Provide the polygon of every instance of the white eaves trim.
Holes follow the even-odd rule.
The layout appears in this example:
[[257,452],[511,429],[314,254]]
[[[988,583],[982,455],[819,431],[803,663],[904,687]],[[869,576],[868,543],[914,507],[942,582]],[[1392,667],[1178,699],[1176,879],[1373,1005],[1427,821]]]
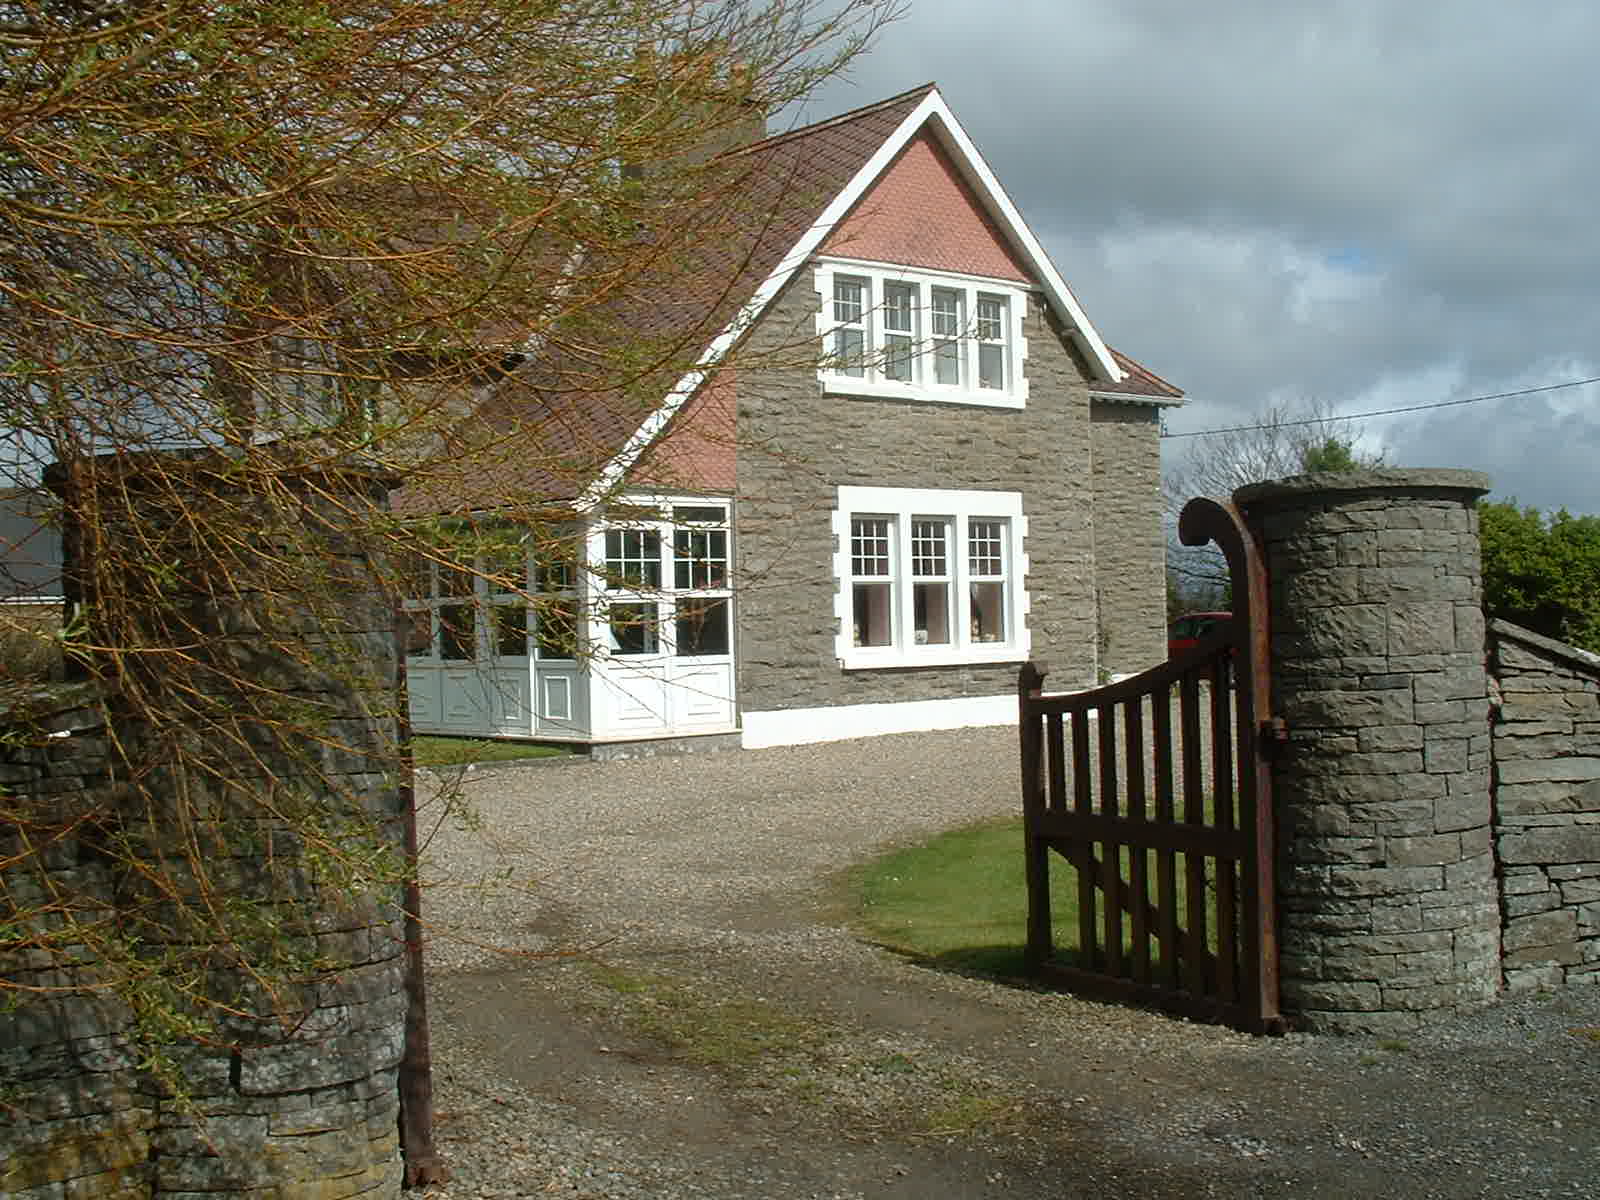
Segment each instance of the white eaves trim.
[[1123,393],[1108,389],[1091,388],[1088,393],[1091,400],[1148,405],[1158,407],[1175,407],[1184,405],[1184,398],[1156,396],[1143,393]]
[[932,90],[879,147],[765,279],[729,324],[712,340],[697,361],[576,501],[580,511],[598,506],[632,466],[800,268],[807,261],[913,137],[930,121],[967,179],[1013,239],[1043,283],[1047,300],[1074,329],[1074,336],[1107,381],[1116,382],[1124,376],[1100,336],[937,89]]

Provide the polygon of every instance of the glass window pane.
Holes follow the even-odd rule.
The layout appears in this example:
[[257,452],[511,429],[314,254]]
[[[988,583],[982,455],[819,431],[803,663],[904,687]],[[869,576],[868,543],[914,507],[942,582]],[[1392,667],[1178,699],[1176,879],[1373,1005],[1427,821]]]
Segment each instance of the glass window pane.
[[852,518],[852,575],[857,576],[886,576],[890,575],[889,518],[870,517],[866,518]]
[[836,278],[834,282],[834,320],[839,323],[846,324],[860,323],[863,315],[865,295],[865,286],[864,281],[852,278]]
[[1005,351],[1003,346],[986,343],[981,343],[978,348],[979,356],[979,387],[989,389],[1005,389]]
[[886,379],[899,382],[914,382],[915,369],[914,342],[908,337],[891,335],[885,337],[885,348],[883,372]]
[[970,640],[974,643],[999,643],[1006,641],[1004,601],[1004,583],[996,581],[975,581],[970,584]]
[[396,578],[396,587],[402,600],[428,600],[432,595],[432,576],[431,563],[422,553],[412,550],[403,550],[395,555],[393,561]]
[[433,614],[430,609],[405,611],[402,615],[401,635],[404,642],[404,652],[409,656],[426,656],[431,654],[433,649]]
[[476,605],[467,603],[446,605],[439,608],[439,649],[441,659],[449,661],[472,661],[476,659]]
[[438,595],[442,598],[450,598],[471,597],[474,593],[475,573],[465,566],[447,562],[439,564],[437,569]]
[[932,293],[931,313],[932,319],[932,335],[938,338],[956,338],[961,336],[963,323],[961,314],[963,299],[962,293],[951,289],[933,288]]
[[725,598],[710,599],[679,599],[675,611],[675,651],[678,656],[726,655],[729,651],[729,601]]
[[948,525],[945,521],[913,520],[912,525],[912,575],[922,577],[942,577],[948,575],[946,549],[947,545]]
[[520,540],[486,547],[483,557],[483,568],[490,590],[497,593],[518,592],[527,588],[527,550]]
[[860,647],[888,646],[892,644],[891,585],[886,583],[857,583],[853,585],[853,645]]
[[617,603],[610,606],[609,622],[610,650],[617,655],[657,654],[659,648],[657,606],[652,603]]
[[1006,303],[1003,297],[980,295],[977,301],[977,337],[984,341],[998,341],[1004,339],[1004,326]]
[[674,581],[677,589],[726,587],[727,547],[727,532],[723,530],[678,529],[674,531]]
[[1005,522],[997,520],[975,520],[969,522],[968,544],[969,554],[969,573],[976,577],[999,577],[1004,575],[1004,532]]
[[661,581],[660,538],[656,530],[611,529],[606,531],[606,561],[609,586],[629,588],[657,588]]
[[541,552],[535,557],[534,568],[534,582],[537,589],[544,591],[562,591],[572,587],[575,574],[573,561],[570,556],[549,552]]
[[568,660],[576,657],[577,635],[576,602],[569,597],[542,599],[536,607],[535,646],[538,657],[542,659]]
[[910,335],[915,332],[914,324],[916,301],[916,287],[904,284],[887,284],[884,293],[884,330]]
[[726,510],[719,506],[675,506],[672,510],[672,518],[675,523],[684,524],[704,524],[717,525],[726,524],[727,519]]
[[863,330],[856,328],[842,328],[835,331],[835,343],[834,348],[835,360],[834,369],[842,374],[854,377],[862,377],[865,372],[865,336]]
[[527,655],[527,608],[521,604],[500,604],[493,607],[495,650],[498,657],[523,657]]
[[914,617],[913,621],[914,641],[916,645],[945,645],[950,643],[949,596],[949,584],[944,582],[930,583],[919,582],[913,585]]
[[946,386],[960,386],[961,380],[960,343],[953,340],[934,341],[935,380],[938,384]]

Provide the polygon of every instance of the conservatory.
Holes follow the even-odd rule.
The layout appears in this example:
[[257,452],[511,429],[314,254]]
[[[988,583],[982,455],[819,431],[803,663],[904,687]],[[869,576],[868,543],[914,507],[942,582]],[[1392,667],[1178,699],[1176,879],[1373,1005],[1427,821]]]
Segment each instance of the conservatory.
[[566,527],[559,538],[509,534],[473,558],[473,570],[432,563],[416,573],[407,610],[407,670],[411,722],[418,733],[594,743],[733,732],[737,726],[734,698],[734,636],[728,501],[670,497],[633,500],[610,515]]

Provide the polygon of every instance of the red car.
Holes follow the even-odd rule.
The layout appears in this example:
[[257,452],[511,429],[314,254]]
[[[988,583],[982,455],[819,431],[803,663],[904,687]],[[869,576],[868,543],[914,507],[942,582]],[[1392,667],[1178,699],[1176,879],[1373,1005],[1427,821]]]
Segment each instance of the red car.
[[1168,647],[1169,657],[1192,648],[1211,633],[1218,625],[1231,619],[1231,612],[1205,612],[1186,614],[1169,626]]

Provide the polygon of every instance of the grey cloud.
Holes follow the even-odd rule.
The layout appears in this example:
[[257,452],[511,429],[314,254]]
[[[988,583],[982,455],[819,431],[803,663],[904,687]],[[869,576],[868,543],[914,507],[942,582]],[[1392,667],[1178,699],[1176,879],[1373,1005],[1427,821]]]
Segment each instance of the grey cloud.
[[[1476,0],[1435,3],[1347,0],[1310,6],[1239,0],[1209,6],[1163,0],[1039,0],[1001,5],[919,0],[854,72],[855,87],[830,89],[810,115],[842,110],[934,77],[1107,338],[1188,389],[1194,399],[1174,428],[1229,424],[1269,399],[1312,395],[1350,410],[1373,402],[1420,403],[1547,381],[1597,361],[1600,329],[1600,229],[1590,199],[1600,191],[1600,156],[1592,152],[1600,111],[1591,58],[1600,38],[1600,7],[1568,0],[1528,8]],[[1398,421],[1385,426],[1399,458],[1448,454],[1495,473],[1498,488],[1544,503],[1600,508],[1588,468],[1600,433],[1587,405],[1525,405],[1491,438],[1478,418]],[[1308,306],[1304,294],[1326,284],[1334,293]]]

